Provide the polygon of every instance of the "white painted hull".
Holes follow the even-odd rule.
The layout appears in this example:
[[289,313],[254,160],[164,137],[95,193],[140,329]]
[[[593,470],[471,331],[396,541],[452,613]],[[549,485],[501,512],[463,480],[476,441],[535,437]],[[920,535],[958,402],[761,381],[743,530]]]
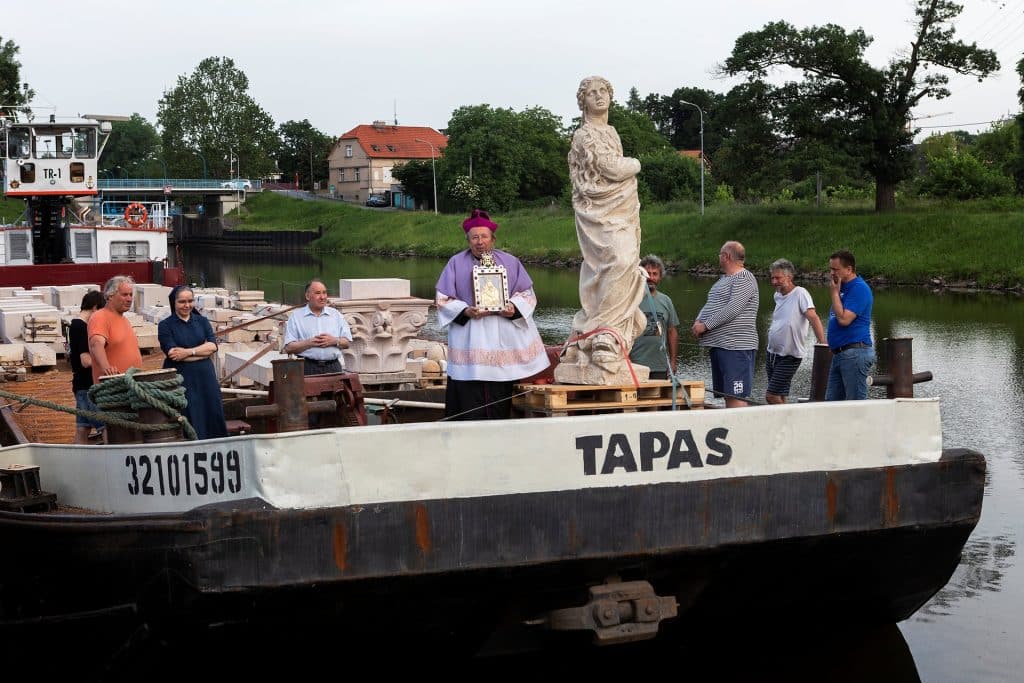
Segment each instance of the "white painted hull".
[[278,509],[308,509],[441,499],[523,494],[616,486],[634,486],[817,471],[833,471],[937,462],[942,452],[939,404],[936,399],[901,399],[699,411],[659,412],[521,420],[370,426],[274,435],[252,435],[192,443],[112,446],[21,445],[0,449],[0,464],[40,465],[42,489],[55,492],[61,504],[114,514],[181,513],[203,505],[258,498]]

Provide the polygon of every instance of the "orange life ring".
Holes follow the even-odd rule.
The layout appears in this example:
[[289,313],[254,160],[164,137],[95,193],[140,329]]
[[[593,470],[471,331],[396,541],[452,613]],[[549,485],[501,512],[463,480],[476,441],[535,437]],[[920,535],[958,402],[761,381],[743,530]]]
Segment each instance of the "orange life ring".
[[127,224],[133,227],[139,227],[146,223],[148,216],[148,212],[144,205],[138,202],[132,202],[125,208],[124,217]]

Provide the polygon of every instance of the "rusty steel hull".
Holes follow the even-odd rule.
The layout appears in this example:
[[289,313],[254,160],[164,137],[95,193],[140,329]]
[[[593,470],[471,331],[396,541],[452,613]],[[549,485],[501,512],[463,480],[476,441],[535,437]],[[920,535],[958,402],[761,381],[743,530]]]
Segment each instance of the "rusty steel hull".
[[650,581],[658,595],[675,595],[680,615],[663,629],[738,618],[748,622],[839,618],[851,622],[893,622],[907,618],[947,582],[981,513],[986,461],[974,451],[951,449],[936,463],[832,472],[812,472],[691,482],[305,510],[276,510],[257,500],[207,507],[176,515],[112,516],[0,514],[0,533],[6,561],[0,565],[0,634],[5,640],[34,638],[43,630],[58,640],[77,626],[114,619],[175,634],[227,623],[364,635],[403,632],[487,635],[502,624],[528,622],[550,610],[583,604],[587,586],[613,577]]

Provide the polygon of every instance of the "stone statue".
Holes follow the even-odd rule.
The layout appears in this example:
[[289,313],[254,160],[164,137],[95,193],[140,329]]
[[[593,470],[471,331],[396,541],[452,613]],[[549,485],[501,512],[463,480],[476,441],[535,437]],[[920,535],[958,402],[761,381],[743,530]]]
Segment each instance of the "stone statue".
[[[572,337],[584,337],[569,345],[555,371],[555,378],[558,383],[611,385],[633,383],[626,361],[634,338],[643,332],[647,320],[638,306],[645,292],[646,278],[639,266],[640,224],[636,177],[640,170],[640,161],[623,156],[621,141],[616,131],[607,121],[613,94],[612,85],[603,77],[593,76],[582,81],[576,94],[584,123],[574,134],[568,160],[573,190],[572,196],[577,234],[583,258],[580,275],[579,293],[582,309],[574,315]],[[648,369],[644,366],[635,366],[638,381],[647,381]]]

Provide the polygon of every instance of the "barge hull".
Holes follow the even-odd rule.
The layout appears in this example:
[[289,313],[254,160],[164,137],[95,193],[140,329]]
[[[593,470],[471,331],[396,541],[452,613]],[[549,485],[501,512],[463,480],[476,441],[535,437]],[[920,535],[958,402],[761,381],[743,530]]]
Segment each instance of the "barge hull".
[[679,605],[678,625],[740,619],[749,622],[810,619],[837,613],[850,622],[892,622],[907,618],[947,582],[981,513],[986,461],[978,452],[950,448],[934,463],[826,472],[791,473],[678,483],[347,506],[314,510],[277,510],[258,500],[213,505],[176,515],[112,516],[4,514],[0,519],[0,537],[19,557],[6,556],[0,582],[0,636],[17,641],[59,625],[59,632],[118,614],[136,625],[176,632],[200,632],[211,624],[275,624],[278,629],[316,628],[362,636],[408,630],[423,633],[490,633],[503,623],[532,621],[550,610],[584,604],[588,587],[609,579],[649,581],[659,596],[674,595]]

